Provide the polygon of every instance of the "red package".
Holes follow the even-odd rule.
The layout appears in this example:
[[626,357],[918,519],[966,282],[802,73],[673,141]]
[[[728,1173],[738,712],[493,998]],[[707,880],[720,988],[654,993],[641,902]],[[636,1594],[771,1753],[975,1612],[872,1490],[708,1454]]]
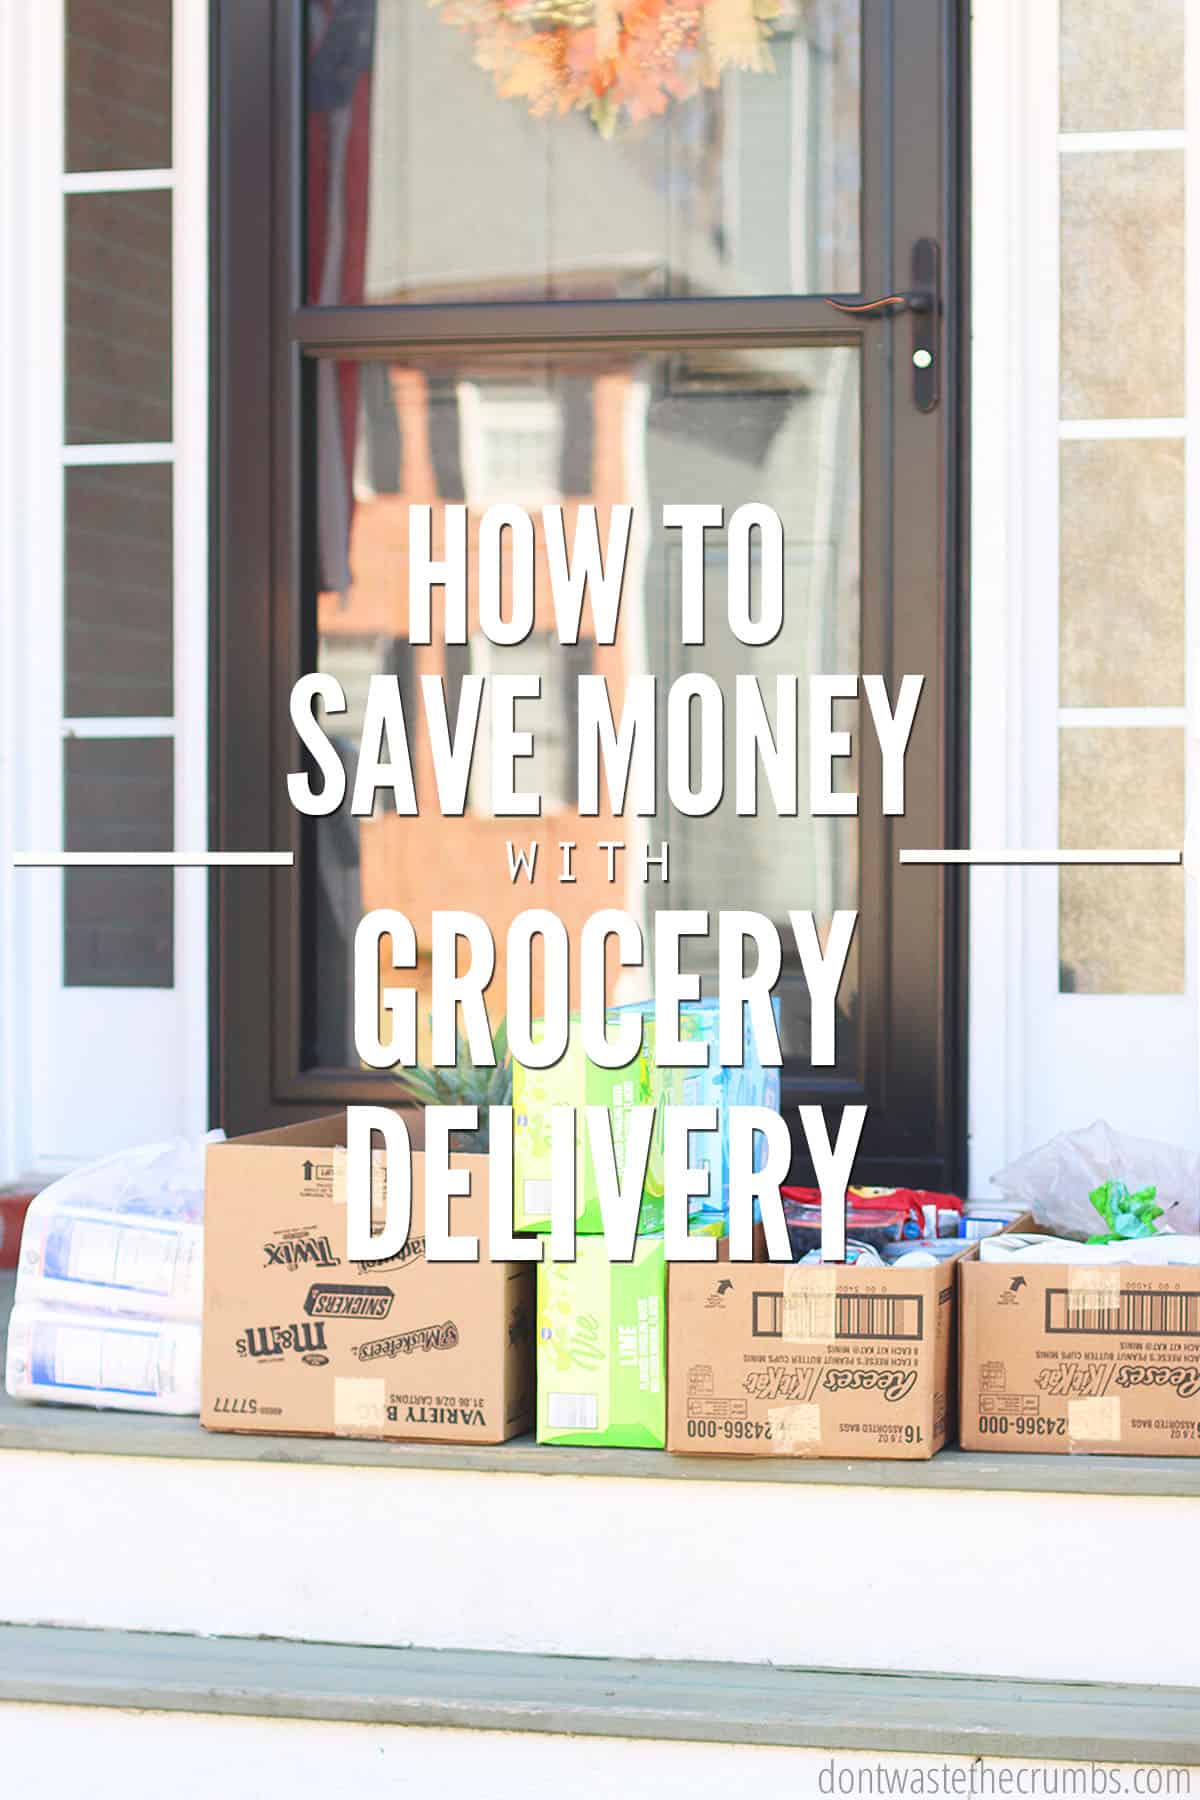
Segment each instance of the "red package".
[[17,1267],[20,1244],[25,1215],[33,1197],[30,1193],[0,1193],[0,1270],[11,1270]]
[[[935,1236],[938,1210],[953,1210],[961,1215],[963,1202],[957,1197],[932,1191],[901,1188],[852,1188],[847,1189],[846,1236],[882,1248],[883,1243],[897,1241],[905,1235],[925,1236],[926,1207],[933,1210]],[[820,1245],[820,1190],[815,1188],[783,1187],[780,1191],[793,1248],[798,1254]]]

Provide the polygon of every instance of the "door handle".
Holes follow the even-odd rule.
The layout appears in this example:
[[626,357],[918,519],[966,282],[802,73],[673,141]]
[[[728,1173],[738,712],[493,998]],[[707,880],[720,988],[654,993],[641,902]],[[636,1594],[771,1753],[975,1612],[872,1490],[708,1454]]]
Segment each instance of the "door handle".
[[932,300],[929,293],[921,291],[905,291],[862,303],[847,303],[828,298],[826,304],[845,314],[861,316],[870,316],[904,312],[923,313],[931,310]]
[[911,353],[914,405],[923,413],[933,413],[940,401],[940,373],[938,359],[938,330],[941,313],[941,263],[940,246],[935,239],[923,238],[914,243],[911,264],[911,288],[867,302],[847,303],[831,299],[825,302],[843,314],[861,317],[885,317],[907,312],[912,318]]

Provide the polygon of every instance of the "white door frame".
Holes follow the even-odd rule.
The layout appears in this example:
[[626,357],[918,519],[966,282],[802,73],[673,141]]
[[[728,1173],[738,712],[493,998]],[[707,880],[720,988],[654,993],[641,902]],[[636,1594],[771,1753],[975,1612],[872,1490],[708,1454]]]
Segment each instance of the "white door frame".
[[[972,846],[1050,848],[1058,842],[1058,749],[1060,728],[1099,721],[1064,715],[1058,704],[1059,445],[1068,430],[1059,424],[1059,0],[975,0],[973,11],[972,529],[970,784]],[[1189,905],[1186,993],[1176,996],[1059,994],[1057,874],[1049,870],[983,870],[971,874],[969,994],[969,1187],[984,1195],[995,1170],[1056,1131],[1084,1126],[1101,1115],[1120,1128],[1200,1145],[1197,1104],[1196,944]],[[1200,21],[1192,19],[1187,37],[1188,271],[1190,292],[1200,291]],[[1196,736],[1197,595],[1200,591],[1200,466],[1192,429],[1188,436],[1188,717]],[[1188,417],[1200,417],[1200,332],[1192,331],[1188,349]],[[1180,434],[1178,423],[1153,421],[1135,429],[1136,435]],[[1148,133],[1114,134],[1111,147],[1147,148]],[[1107,138],[1065,143],[1082,152],[1111,146]],[[1104,426],[1070,426],[1071,436],[1104,436]]]
[[[973,845],[1014,847],[1035,843],[1025,797],[1036,715],[1049,709],[1027,686],[1026,594],[1046,574],[1040,562],[1048,525],[1056,532],[1058,473],[1056,434],[1045,418],[1057,392],[1057,306],[1049,334],[1038,310],[1058,285],[1057,193],[1047,193],[1057,129],[1057,55],[1049,56],[1053,0],[975,0],[972,21],[971,583],[970,816]],[[970,873],[968,1024],[968,1188],[978,1195],[1024,1140],[1025,910],[1030,880],[1047,883],[1047,875],[984,868]]]
[[208,588],[208,0],[175,0],[173,27],[173,146],[170,172],[65,177],[63,167],[64,0],[39,0],[39,5],[0,7],[0,378],[5,396],[0,434],[0,1181],[53,1174],[123,1140],[202,1132],[208,1124],[207,877],[189,870],[175,876],[175,986],[167,990],[62,988],[62,875],[12,868],[13,851],[61,848],[63,529],[63,470],[68,462],[147,460],[135,445],[63,451],[64,300],[63,233],[65,191],[169,185],[173,191],[173,441],[149,454],[174,464],[174,706],[176,847],[203,849],[207,842]]

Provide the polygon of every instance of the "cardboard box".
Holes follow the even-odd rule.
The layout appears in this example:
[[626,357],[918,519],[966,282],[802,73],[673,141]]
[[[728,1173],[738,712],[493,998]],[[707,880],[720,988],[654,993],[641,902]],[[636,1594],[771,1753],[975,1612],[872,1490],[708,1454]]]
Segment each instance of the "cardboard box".
[[481,1237],[479,1263],[428,1263],[424,1256],[424,1157],[420,1152],[421,1114],[405,1113],[414,1147],[412,1224],[405,1252],[383,1263],[349,1264],[345,1261],[344,1114],[211,1146],[207,1157],[202,1422],[208,1429],[496,1444],[530,1427],[533,1411],[533,1267],[529,1265],[487,1262],[487,1156],[458,1158],[471,1175],[471,1196],[451,1202],[453,1231]]
[[663,1239],[640,1239],[631,1264],[609,1263],[603,1239],[580,1237],[575,1263],[540,1263],[537,1272],[537,1441],[561,1445],[615,1445],[661,1449],[665,1441],[666,1397],[666,1268]]
[[1200,1455],[1200,1269],[1119,1264],[1077,1266],[969,1261],[961,1263],[961,1443],[972,1450],[1107,1454]]
[[[601,1069],[585,1057],[577,1015],[572,1017],[567,1052],[556,1066],[531,1071],[513,1061],[514,1152],[514,1224],[517,1231],[547,1232],[550,1224],[551,1164],[550,1114],[553,1107],[605,1106],[609,1109],[617,1169],[624,1167],[629,1114],[634,1107],[652,1105],[659,1109],[644,1183],[642,1229],[648,1233],[662,1229],[664,1105],[718,1105],[723,1113],[733,1105],[779,1108],[780,1071],[764,1068],[758,1060],[748,1018],[744,1029],[744,1064],[740,1069],[719,1066],[719,1012],[717,999],[707,999],[681,1008],[681,1037],[707,1045],[708,1068],[659,1070],[655,1058],[656,1018],[651,1000],[609,1010],[611,1020],[634,1011],[644,1019],[642,1055],[626,1069]],[[709,1195],[704,1211],[727,1211],[729,1178],[727,1127],[692,1137],[694,1166],[709,1168]],[[596,1182],[580,1113],[577,1123],[576,1202],[577,1232],[591,1235],[603,1231]]]
[[951,1427],[956,1258],[933,1268],[886,1268],[845,1265],[772,1264],[766,1261],[760,1230],[755,1263],[671,1266],[669,1290],[668,1449],[675,1453],[923,1460],[941,1450]]

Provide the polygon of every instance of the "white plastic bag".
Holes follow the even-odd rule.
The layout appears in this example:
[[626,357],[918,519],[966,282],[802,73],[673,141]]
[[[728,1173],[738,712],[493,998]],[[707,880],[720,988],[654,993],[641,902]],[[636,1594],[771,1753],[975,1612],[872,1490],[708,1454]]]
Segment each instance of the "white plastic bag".
[[1155,1230],[1194,1233],[1200,1228],[1200,1155],[1177,1147],[1116,1132],[1101,1120],[1086,1129],[1059,1135],[1016,1161],[991,1179],[1007,1198],[1020,1203],[1049,1233],[1084,1238],[1101,1233],[1105,1225],[1089,1199],[1090,1192],[1110,1178],[1123,1180],[1131,1193],[1152,1184],[1164,1216],[1157,1221]]
[[217,1133],[202,1141],[180,1140],[132,1149],[77,1171],[52,1184],[33,1200],[26,1216],[18,1264],[16,1301],[138,1316],[199,1322],[202,1308],[204,1159],[207,1144],[224,1135]]
[[93,1211],[147,1214],[199,1222],[203,1217],[205,1157],[208,1144],[224,1140],[224,1131],[217,1130],[198,1140],[179,1138],[127,1149],[76,1170],[58,1180],[40,1194],[34,1204],[71,1205]]

